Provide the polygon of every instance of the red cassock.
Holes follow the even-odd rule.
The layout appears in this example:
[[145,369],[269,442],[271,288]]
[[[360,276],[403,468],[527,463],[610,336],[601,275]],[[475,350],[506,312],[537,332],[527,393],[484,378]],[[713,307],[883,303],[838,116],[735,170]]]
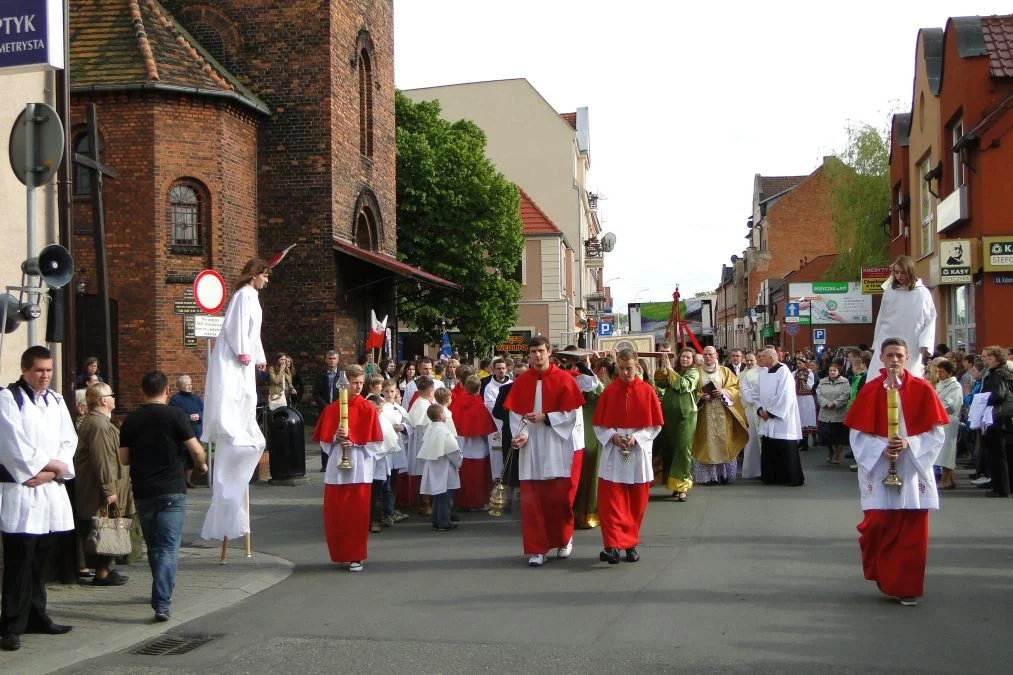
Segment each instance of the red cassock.
[[[640,529],[649,499],[650,483],[619,483],[599,478],[597,503],[604,548],[628,549],[639,545]],[[598,402],[593,420],[595,426],[620,429],[641,429],[663,425],[663,418],[659,400],[653,388],[638,378],[629,384],[616,380],[603,390]]]
[[[572,467],[570,476],[543,480],[521,480],[521,498],[523,546],[526,554],[543,554],[554,548],[566,547],[573,535],[574,521],[572,506],[575,490],[574,475],[579,476],[578,458],[574,456],[575,474]],[[580,408],[585,400],[573,377],[552,364],[544,373],[532,368],[515,380],[507,396],[504,407],[521,416],[533,412],[537,383],[541,381],[542,413],[567,412]]]
[[[458,435],[461,439],[472,438],[484,439],[496,431],[496,426],[480,395],[467,393],[462,387],[455,387],[452,402],[451,409]],[[461,509],[482,509],[488,501],[492,488],[492,482],[490,458],[488,456],[481,458],[464,458],[459,473],[461,486],[454,495],[454,505]]]
[[863,521],[857,526],[862,558],[865,579],[877,581],[883,594],[896,597],[921,597],[923,593],[929,526],[928,509],[898,509],[894,510],[867,510]]
[[[348,562],[366,560],[370,518],[371,482],[369,483],[325,484],[323,509],[324,527],[330,557],[333,562]],[[361,396],[354,396],[348,400],[349,418],[349,440],[355,445],[364,445],[370,442],[382,442],[383,434],[376,408]],[[334,402],[325,408],[314,431],[313,440],[320,442],[327,442],[334,438],[340,419],[339,402]],[[341,452],[337,446],[333,452]],[[374,461],[367,457],[364,461]]]
[[[877,581],[883,594],[896,597],[920,597],[923,593],[928,541],[929,523],[928,509],[869,509],[864,512],[864,520],[857,526],[865,579]],[[948,424],[949,418],[931,384],[922,379],[904,375],[899,391],[906,432],[910,436],[920,435],[939,425]],[[887,438],[887,394],[883,385],[886,377],[886,370],[882,369],[879,377],[869,382],[860,391],[845,417],[845,425],[854,430]]]

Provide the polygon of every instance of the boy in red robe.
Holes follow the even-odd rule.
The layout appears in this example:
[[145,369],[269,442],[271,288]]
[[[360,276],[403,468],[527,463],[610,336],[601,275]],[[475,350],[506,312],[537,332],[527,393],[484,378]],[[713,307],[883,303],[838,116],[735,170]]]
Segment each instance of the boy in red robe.
[[[323,410],[313,434],[313,440],[319,443],[322,451],[328,455],[325,477],[324,510],[324,527],[331,560],[336,563],[348,563],[350,572],[362,571],[367,552],[367,546],[370,524],[370,506],[375,457],[383,454],[383,434],[377,409],[361,396],[365,378],[363,368],[354,364],[346,368],[345,373],[348,380],[348,431],[340,426],[340,398],[329,405]],[[348,456],[352,468],[342,469],[338,467],[343,456]]]
[[460,446],[463,456],[463,462],[459,471],[461,484],[454,497],[454,506],[460,510],[483,510],[487,508],[487,504],[492,488],[492,475],[490,457],[489,436],[496,431],[496,426],[479,393],[482,381],[475,375],[470,375],[463,382],[459,393],[456,389],[452,397],[451,408]]
[[516,449],[521,490],[521,500],[523,543],[530,567],[541,567],[545,561],[545,555],[551,548],[557,548],[557,558],[569,558],[572,552],[574,520],[571,493],[571,478],[574,459],[573,430],[584,399],[573,377],[550,362],[551,345],[545,336],[535,335],[529,342],[530,369],[516,379],[507,395],[504,408],[509,411],[512,445]]
[[638,356],[633,349],[623,348],[617,355],[619,378],[606,387],[599,397],[593,420],[594,431],[602,446],[599,464],[597,505],[604,548],[599,557],[604,563],[619,564],[620,549],[624,549],[626,562],[636,562],[641,558],[636,549],[653,479],[652,446],[664,423],[660,403],[654,387],[637,377]]
[[[923,593],[928,537],[928,511],[940,508],[933,466],[944,441],[948,418],[931,383],[907,373],[908,350],[905,341],[899,338],[886,338],[878,352],[886,367],[877,378],[867,383],[859,392],[844,421],[850,429],[851,445],[858,468],[858,476],[864,519],[858,526],[865,579],[876,581],[883,594],[897,597],[902,605],[914,606]],[[899,390],[899,432],[890,438],[888,431],[887,404],[887,386]],[[902,483],[898,488],[883,483],[891,468],[891,461]]]

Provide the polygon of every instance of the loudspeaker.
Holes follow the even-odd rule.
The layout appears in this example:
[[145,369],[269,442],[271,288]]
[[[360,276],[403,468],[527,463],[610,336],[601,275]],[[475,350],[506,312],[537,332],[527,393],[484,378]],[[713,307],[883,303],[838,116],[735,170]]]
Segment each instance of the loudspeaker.
[[19,300],[9,294],[0,294],[0,313],[3,313],[3,306],[6,306],[6,320],[3,327],[4,334],[14,332],[22,321],[21,308]]
[[48,292],[49,296],[49,304],[47,317],[46,336],[46,342],[63,342],[65,334],[65,310],[66,288],[50,288]]
[[69,283],[73,275],[73,259],[66,247],[56,244],[51,244],[42,249],[38,257],[25,260],[21,267],[27,275],[41,276],[43,281],[52,288],[59,288]]

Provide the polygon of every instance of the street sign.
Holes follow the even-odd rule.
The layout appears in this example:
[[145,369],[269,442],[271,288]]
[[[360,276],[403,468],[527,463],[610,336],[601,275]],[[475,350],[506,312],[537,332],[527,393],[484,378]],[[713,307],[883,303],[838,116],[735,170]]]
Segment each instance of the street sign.
[[221,331],[224,321],[224,316],[194,315],[194,337],[199,338],[217,338]]
[[796,335],[799,331],[799,326],[795,323],[789,323],[785,325],[785,330],[788,335],[792,336]]
[[600,321],[598,325],[598,335],[602,337],[609,337],[613,335],[613,323],[604,321]]
[[1013,275],[1009,274],[994,274],[992,277],[993,283],[996,285],[1013,285]]
[[940,284],[972,284],[971,263],[971,240],[939,240],[939,257],[941,272]]
[[[64,134],[62,122],[54,109],[43,103],[33,103],[31,118],[27,116],[28,106],[19,114],[12,128],[9,140],[9,158],[13,172],[20,182],[27,185],[30,173],[32,187],[47,184],[56,173],[62,161],[64,153]],[[28,158],[29,140],[31,141],[31,150],[32,156]]]
[[883,294],[882,286],[887,280],[891,273],[891,267],[863,267],[861,271],[862,294]]
[[827,337],[827,329],[813,329],[812,336],[814,345],[826,345]]
[[220,310],[225,303],[226,287],[225,282],[221,275],[213,270],[204,270],[197,275],[194,282],[194,298],[198,307],[205,313],[212,314]]
[[800,319],[800,302],[787,302],[785,305],[785,321],[788,323],[798,323]]

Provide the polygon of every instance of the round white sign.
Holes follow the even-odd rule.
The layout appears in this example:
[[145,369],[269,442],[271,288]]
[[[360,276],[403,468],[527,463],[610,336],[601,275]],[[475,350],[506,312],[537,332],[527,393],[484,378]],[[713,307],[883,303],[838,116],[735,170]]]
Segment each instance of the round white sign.
[[194,296],[196,303],[201,310],[209,314],[219,311],[225,303],[226,287],[223,277],[214,270],[204,270],[198,274],[194,282]]

